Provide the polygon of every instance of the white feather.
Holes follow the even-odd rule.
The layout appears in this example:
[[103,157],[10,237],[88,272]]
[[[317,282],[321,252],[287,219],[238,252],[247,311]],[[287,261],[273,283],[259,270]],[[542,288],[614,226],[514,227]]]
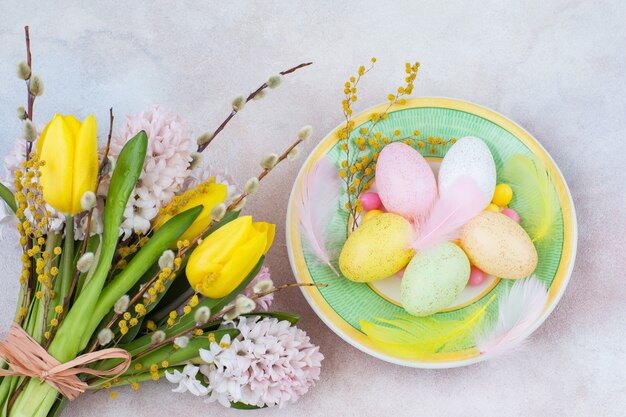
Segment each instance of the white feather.
[[488,355],[490,358],[501,355],[510,349],[520,345],[526,332],[536,321],[542,313],[547,301],[548,295],[545,285],[534,275],[527,278],[518,280],[505,292],[500,297],[498,305],[498,317],[492,327],[484,330],[476,336],[476,345],[481,355]]
[[336,168],[327,158],[320,158],[303,177],[302,190],[299,202],[299,209],[301,229],[305,245],[321,262],[331,268],[334,273],[339,276],[339,274],[331,262],[333,255],[326,246],[327,235],[326,230],[331,219],[338,207],[341,190],[341,181]]

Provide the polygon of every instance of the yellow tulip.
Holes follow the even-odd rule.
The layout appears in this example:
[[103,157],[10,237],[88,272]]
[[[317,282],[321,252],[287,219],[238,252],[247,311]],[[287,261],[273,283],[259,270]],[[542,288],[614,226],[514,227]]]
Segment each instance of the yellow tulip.
[[96,135],[97,127],[96,121],[93,115],[88,116],[82,123],[73,116],[65,116],[57,114],[45,127],[37,143],[37,152],[40,160],[46,162],[40,169],[41,175],[40,180],[45,201],[61,213],[72,215],[82,211],[81,198],[87,191],[95,192],[98,170],[98,144]]
[[226,199],[227,193],[227,187],[225,184],[215,183],[213,177],[207,182],[203,183],[179,196],[175,197],[170,204],[161,210],[153,222],[154,229],[157,230],[175,215],[197,206],[202,205],[203,209],[194,222],[181,236],[179,240],[183,241],[188,239],[190,241],[200,234],[211,222],[210,214],[212,209]]
[[273,241],[275,230],[275,225],[262,222],[252,222],[251,216],[242,216],[228,223],[207,237],[193,252],[189,259],[186,269],[186,274],[192,288],[210,298],[221,298],[232,292],[250,273],[258,262],[262,255],[268,251]]

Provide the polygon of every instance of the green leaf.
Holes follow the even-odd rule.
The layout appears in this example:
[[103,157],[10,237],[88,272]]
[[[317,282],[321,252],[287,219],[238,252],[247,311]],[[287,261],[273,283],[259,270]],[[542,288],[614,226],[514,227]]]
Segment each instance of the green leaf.
[[292,313],[286,312],[252,312],[252,313],[241,315],[247,317],[255,317],[255,316],[276,318],[280,321],[285,320],[290,322],[292,325],[296,325],[300,318],[300,315]]
[[3,184],[0,181],[0,198],[2,198],[6,204],[10,207],[13,212],[14,213],[15,213],[17,209],[17,205],[16,203],[14,194]]
[[250,410],[267,408],[267,406],[263,406],[261,407],[253,405],[246,404],[241,402],[231,402],[231,408],[245,410]]
[[62,396],[60,396],[60,397],[55,403],[48,415],[50,417],[61,417],[63,413],[63,412],[69,403],[68,399]]
[[157,231],[153,235],[128,264],[103,290],[92,313],[90,322],[84,334],[81,349],[85,347],[101,321],[112,308],[118,299],[134,286],[143,275],[176,240],[191,226],[202,210],[203,206],[197,206],[174,216]]
[[143,130],[128,141],[120,153],[111,180],[104,212],[104,226],[101,251],[97,266],[92,277],[60,325],[58,332],[49,348],[49,353],[60,361],[65,362],[75,357],[80,349],[85,331],[101,293],[115,253],[119,236],[119,230],[125,208],[131,194],[142,171],[147,148],[147,135]]

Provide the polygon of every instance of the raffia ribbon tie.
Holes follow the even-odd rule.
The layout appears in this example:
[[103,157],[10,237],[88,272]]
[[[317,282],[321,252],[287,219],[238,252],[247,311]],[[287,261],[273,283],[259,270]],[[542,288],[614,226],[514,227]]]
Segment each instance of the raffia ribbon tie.
[[[99,377],[115,377],[125,372],[131,363],[131,355],[123,349],[111,348],[82,355],[66,363],[61,363],[51,355],[18,325],[14,323],[10,329],[6,341],[0,341],[0,357],[5,360],[11,369],[7,370],[0,369],[0,376],[22,376],[36,378],[50,385],[70,400],[73,400],[90,387],[87,383],[80,380],[77,374],[87,374]],[[123,359],[123,362],[108,370],[98,370],[87,368],[89,364],[106,359]]]

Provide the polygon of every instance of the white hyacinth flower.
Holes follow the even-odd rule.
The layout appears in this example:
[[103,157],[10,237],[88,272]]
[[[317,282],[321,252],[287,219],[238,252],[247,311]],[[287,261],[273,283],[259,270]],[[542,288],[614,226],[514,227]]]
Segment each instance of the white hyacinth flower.
[[166,379],[171,383],[179,385],[175,388],[171,392],[180,393],[185,393],[187,391],[196,396],[204,396],[208,395],[209,391],[196,377],[200,368],[191,364],[187,364],[182,371],[176,370],[172,373],[166,370],[165,375]]

